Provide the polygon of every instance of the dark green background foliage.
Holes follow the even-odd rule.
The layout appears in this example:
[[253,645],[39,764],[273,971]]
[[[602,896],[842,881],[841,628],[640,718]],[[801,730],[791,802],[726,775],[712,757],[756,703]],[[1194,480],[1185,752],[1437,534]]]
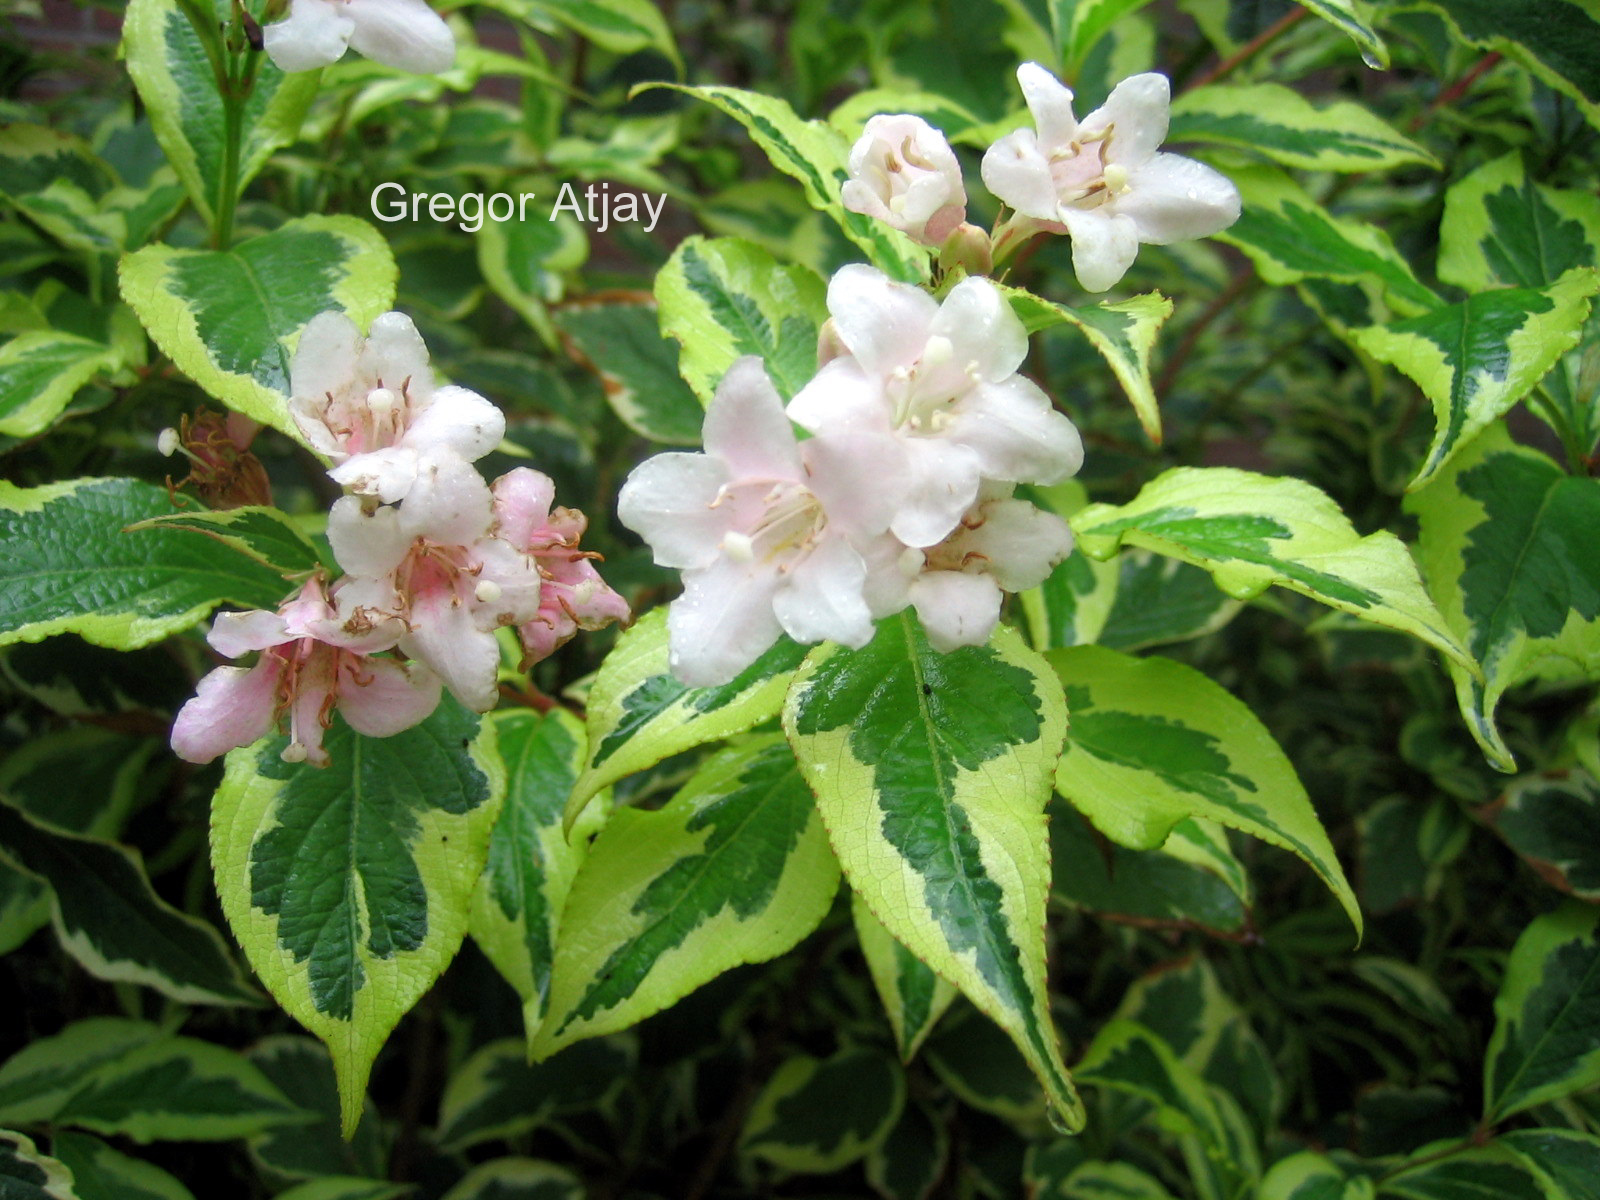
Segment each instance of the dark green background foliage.
[[[1362,902],[1365,940],[1299,857],[1190,818],[1158,849],[1115,846],[1059,797],[1050,807],[1054,871],[1046,930],[1053,1014],[1089,1114],[1081,1136],[1061,1136],[1014,1044],[902,947],[890,942],[891,1027],[862,950],[872,934],[844,888],[818,929],[772,962],[730,970],[634,1028],[525,1061],[524,1003],[471,940],[381,1051],[355,1138],[342,1139],[330,1055],[260,993],[222,929],[207,852],[208,807],[222,769],[178,763],[165,746],[172,715],[212,663],[196,629],[157,641],[210,601],[271,605],[284,562],[177,527],[96,546],[134,521],[170,513],[155,434],[209,402],[115,297],[118,256],[155,242],[205,252],[211,231],[170,170],[114,49],[122,4],[0,2],[0,338],[56,330],[82,340],[51,349],[85,368],[47,419],[19,418],[44,368],[0,368],[0,477],[17,488],[109,476],[59,502],[55,541],[0,504],[0,634],[54,633],[0,649],[0,1197],[572,1198],[654,1200],[760,1197],[1041,1200],[1593,1200],[1600,1195],[1600,728],[1591,628],[1599,607],[1595,319],[1548,376],[1497,406],[1510,440],[1462,467],[1441,458],[1477,436],[1473,399],[1513,371],[1512,341],[1570,268],[1595,265],[1595,226],[1574,215],[1600,182],[1600,15],[1581,0],[662,0],[669,40],[623,0],[451,3],[480,44],[447,82],[403,76],[354,56],[326,72],[304,124],[247,185],[235,221],[243,240],[310,213],[370,217],[370,189],[389,179],[429,192],[555,191],[600,180],[671,197],[659,228],[380,226],[400,269],[397,306],[417,318],[442,373],[504,407],[513,448],[482,463],[488,477],[529,461],[591,519],[586,543],[639,613],[671,597],[675,582],[614,519],[615,490],[646,453],[696,440],[700,413],[671,341],[658,338],[653,280],[686,236],[740,237],[749,256],[829,274],[881,233],[862,217],[836,226],[771,166],[728,112],[643,82],[721,83],[781,97],[810,119],[873,87],[911,98],[958,142],[979,223],[995,216],[976,164],[1018,108],[1013,70],[1027,56],[1063,66],[1083,114],[1133,71],[1164,70],[1178,95],[1205,84],[1286,86],[1317,106],[1353,100],[1412,143],[1380,170],[1305,169],[1324,150],[1381,156],[1360,133],[1279,131],[1236,116],[1175,116],[1181,145],[1248,183],[1244,219],[1222,240],[1144,249],[1121,294],[1161,291],[1177,303],[1153,354],[1164,439],[1152,444],[1104,361],[1084,337],[1042,332],[1026,367],[1084,431],[1088,496],[1120,505],[1169,466],[1226,466],[1306,480],[1333,498],[1362,534],[1388,529],[1417,544],[1434,590],[1435,486],[1483,511],[1460,537],[1461,639],[1492,668],[1488,685],[1449,677],[1420,641],[1325,610],[1293,591],[1225,597],[1199,568],[1130,548],[1104,569],[1080,556],[1063,565],[1026,615],[1040,650],[1090,641],[1133,655],[1157,648],[1244,700],[1294,765]],[[390,870],[426,815],[398,775],[430,777],[427,807],[465,814],[489,794],[457,747],[479,726],[454,704],[365,759],[341,724],[328,745],[368,773],[365,809],[332,829],[312,779],[288,771],[286,822],[265,837],[251,882],[263,912],[302,912],[283,943],[312,962],[315,1003],[337,1016],[351,1009],[337,962],[419,946],[429,926],[425,884]],[[686,928],[767,903],[812,806],[782,741],[756,764],[772,795],[733,792],[687,822],[706,845],[661,875],[634,915],[687,900]],[[1230,802],[1257,789],[1207,733],[1181,724],[1131,758],[1124,729],[1154,718],[1095,710],[1069,733],[1085,751]],[[811,376],[817,312],[776,313],[727,287],[698,241],[676,260],[692,292],[760,349],[786,396]],[[970,688],[982,711],[927,710],[965,770],[982,770],[988,726],[1036,724],[1030,679],[1002,662]],[[847,727],[862,761],[937,771],[893,719],[840,690],[801,716],[803,735]],[[305,853],[348,849],[367,869],[331,935],[273,848],[316,826]],[[616,632],[576,640],[505,689],[508,706],[579,706]],[[528,797],[490,861],[501,916],[549,920],[546,897],[504,857],[544,836],[565,798]],[[1284,528],[1267,515],[1184,520],[1166,521],[1195,552],[1274,564]],[[308,518],[332,499],[319,464],[269,429],[254,445],[279,509]],[[995,897],[938,897],[931,874],[927,901],[1011,983],[1009,927],[976,928]],[[592,769],[688,694],[670,675],[650,675],[631,692]],[[700,746],[620,781],[617,799],[658,810],[716,749]],[[1064,238],[1017,259],[1005,283],[1080,304]],[[64,594],[98,588],[110,624],[151,620],[150,637],[55,632]],[[989,879],[965,828],[913,830],[950,879]],[[768,836],[731,901],[695,873],[730,839]],[[741,682],[695,696],[686,709],[711,716],[805,654],[786,639]],[[278,387],[289,363],[268,327],[252,326],[258,345],[221,365]],[[213,323],[234,318],[228,279],[189,257],[184,266]],[[1430,345],[1448,361],[1442,385],[1374,340],[1373,329]],[[1489,165],[1516,178],[1487,192],[1470,227],[1450,189]],[[1284,572],[1361,609],[1376,593],[1287,561]],[[585,761],[559,729],[536,776],[575,779]],[[30,157],[5,140],[7,125],[49,126],[61,145]],[[312,300],[260,275],[292,326]],[[1438,481],[1405,500],[1439,428]],[[645,925],[629,947],[679,944],[685,931]],[[975,647],[933,662],[956,674],[994,655]],[[184,491],[209,503],[238,479],[209,477]],[[898,623],[870,651],[907,664]],[[1516,773],[1496,772],[1480,748],[1499,736]],[[552,956],[542,923],[523,942]],[[393,925],[361,927],[364,903]]]

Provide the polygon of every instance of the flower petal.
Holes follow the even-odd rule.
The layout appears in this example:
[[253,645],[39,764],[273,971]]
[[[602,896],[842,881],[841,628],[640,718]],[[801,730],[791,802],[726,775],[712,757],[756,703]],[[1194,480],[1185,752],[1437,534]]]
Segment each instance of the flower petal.
[[373,496],[386,504],[395,503],[408,495],[418,475],[418,453],[402,444],[351,456],[328,471],[329,476],[343,487],[358,495]]
[[1114,126],[1114,131],[1105,154],[1105,162],[1117,164],[1131,170],[1148,162],[1166,138],[1169,126],[1170,82],[1164,74],[1149,72],[1129,77],[1116,85],[1104,104],[1083,121],[1083,131],[1086,135]]
[[356,25],[349,44],[364,55],[386,65],[421,74],[437,74],[450,70],[455,63],[456,51],[454,37],[447,25],[423,0],[345,0],[348,13]]
[[482,538],[472,546],[471,557],[479,568],[474,615],[478,628],[492,630],[502,625],[518,625],[534,618],[540,607],[541,578],[535,560],[499,537]]
[[468,545],[487,535],[493,523],[492,496],[488,485],[473,466],[447,450],[433,450],[419,457],[417,477],[400,510],[401,526],[409,538],[421,537],[442,545]]
[[1240,216],[1241,202],[1237,188],[1226,176],[1206,165],[1184,156],[1160,153],[1130,175],[1128,191],[1115,199],[1114,211],[1135,221],[1140,242],[1159,244],[1210,236],[1232,225]]
[[773,611],[773,596],[780,580],[776,572],[756,564],[738,564],[722,558],[703,570],[684,573],[685,592],[669,606],[668,617],[670,670],[683,682],[695,687],[725,684],[756,660],[778,638],[782,628]]
[[1111,212],[1106,208],[1084,211],[1062,205],[1059,215],[1070,231],[1074,270],[1080,285],[1089,292],[1102,292],[1116,285],[1135,260],[1139,243],[1137,226],[1132,218]]
[[886,532],[900,506],[901,495],[910,478],[902,441],[888,434],[858,433],[849,435],[822,434],[801,443],[807,485],[822,505],[830,524],[842,528],[853,538],[868,537]]
[[548,476],[532,468],[519,467],[497,478],[491,487],[498,535],[520,549],[531,549],[535,538],[549,525],[555,490],[554,482]]
[[793,430],[784,412],[784,405],[758,356],[743,356],[725,374],[708,407],[703,426],[703,440],[706,453],[725,462],[730,480],[768,479],[793,480],[801,479],[801,464]]
[[651,547],[657,565],[682,569],[703,568],[717,558],[719,545],[730,524],[731,511],[723,507],[713,507],[723,486],[729,481],[726,467],[718,460],[700,453],[665,453],[654,456],[635,468],[623,485],[618,500],[618,516],[621,523],[641,536]]
[[857,648],[865,645],[873,636],[872,618],[862,594],[867,572],[863,559],[842,536],[823,537],[807,556],[794,564],[773,599],[773,610],[784,629],[796,642],[807,643],[830,640]]
[[948,437],[976,450],[984,475],[1003,481],[1055,484],[1076,473],[1083,463],[1083,448],[1078,430],[1066,416],[1054,410],[1046,394],[1029,379],[1016,375],[1002,382],[977,386],[957,411],[947,431]]
[[961,646],[986,643],[998,620],[1002,596],[999,586],[987,575],[948,571],[927,572],[911,584],[910,590],[912,601],[931,644],[940,652],[947,653]]
[[349,725],[360,734],[372,737],[389,737],[418,724],[431,715],[440,700],[441,680],[423,663],[401,664],[392,660],[343,656],[338,683],[339,708]]
[[1019,213],[1042,220],[1055,220],[1058,206],[1057,191],[1048,160],[1034,131],[1023,128],[1001,138],[988,148],[981,163],[981,174],[986,187],[999,199]]
[[1027,62],[1018,67],[1016,77],[1036,126],[1039,142],[1047,152],[1066,147],[1078,132],[1078,124],[1072,112],[1073,92],[1039,63]]
[[888,432],[892,414],[882,378],[868,373],[856,359],[849,356],[831,359],[791,400],[786,410],[789,419],[816,435],[854,436],[865,431]]
[[366,511],[360,498],[346,495],[335,502],[329,514],[327,534],[336,562],[349,574],[363,576],[386,576],[393,572],[404,559],[410,547],[411,538],[402,527],[398,510],[390,507],[380,507],[370,512]]
[[920,288],[890,280],[883,272],[863,264],[849,264],[838,271],[829,283],[827,302],[840,337],[869,374],[886,375],[901,366],[909,368],[919,359],[926,345],[929,327],[937,311],[937,303]]
[[208,643],[219,653],[229,658],[237,658],[249,652],[263,650],[293,639],[281,614],[260,610],[241,612],[224,612],[217,615],[207,636]]
[[[296,398],[305,397],[319,413],[330,393],[337,396],[351,385],[362,340],[356,325],[342,311],[326,311],[312,318],[303,329],[291,365],[291,391]],[[322,8],[326,0],[310,0]],[[304,0],[296,0],[297,11]],[[302,418],[296,413],[297,424]],[[269,31],[280,26],[268,26]]]
[[890,528],[891,532],[908,546],[923,547],[934,545],[945,538],[957,525],[977,494],[980,478],[978,454],[969,447],[936,437],[903,439],[910,476]]
[[[375,318],[370,327],[363,350],[363,366],[374,387],[379,383],[397,392],[408,386],[413,402],[427,400],[432,396],[433,380],[428,350],[412,319],[401,312],[387,312]],[[352,11],[357,3],[371,3],[373,0],[351,0]],[[414,0],[422,8],[421,0]]]
[[930,336],[942,336],[950,340],[953,350],[951,365],[964,372],[976,369],[980,378],[990,381],[1001,380],[1015,373],[1027,356],[1029,344],[1026,330],[996,286],[986,278],[973,277],[962,281],[948,294],[930,328]]
[[263,31],[263,44],[270,58],[284,72],[295,72],[318,69],[338,61],[344,54],[356,25],[342,10],[342,6],[329,0],[293,0],[290,15],[284,20],[265,27]]
[[466,388],[450,385],[439,389],[411,422],[404,435],[403,443],[422,452],[436,447],[450,450],[467,461],[475,461],[495,449],[505,436],[506,420],[500,409],[484,397]]
[[194,763],[206,763],[234,748],[249,745],[272,731],[281,661],[266,656],[252,668],[218,667],[200,680],[196,693],[180,710],[172,727],[171,745],[179,757]]
[[445,687],[465,705],[477,712],[488,712],[497,702],[498,645],[494,633],[477,628],[471,608],[452,590],[444,587],[431,587],[412,597],[410,633],[400,641],[400,647],[408,656],[422,660],[440,676]]
[[1070,555],[1074,544],[1070,526],[1060,517],[1019,499],[1001,499],[985,504],[981,510],[984,522],[965,536],[963,545],[987,559],[986,570],[1005,591],[1020,592],[1041,585],[1057,564]]

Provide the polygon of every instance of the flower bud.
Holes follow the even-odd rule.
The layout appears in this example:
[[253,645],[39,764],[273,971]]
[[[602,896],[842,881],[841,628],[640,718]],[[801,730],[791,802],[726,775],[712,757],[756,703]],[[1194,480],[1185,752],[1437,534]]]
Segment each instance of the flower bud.
[[993,254],[990,236],[986,231],[970,223],[963,222],[951,233],[940,249],[939,260],[940,267],[948,273],[960,270],[969,276],[986,276],[993,270]]
[[966,197],[959,164],[943,134],[916,115],[874,115],[849,155],[849,179],[843,186],[841,197],[846,208],[882,221],[926,246],[938,247],[965,218]]

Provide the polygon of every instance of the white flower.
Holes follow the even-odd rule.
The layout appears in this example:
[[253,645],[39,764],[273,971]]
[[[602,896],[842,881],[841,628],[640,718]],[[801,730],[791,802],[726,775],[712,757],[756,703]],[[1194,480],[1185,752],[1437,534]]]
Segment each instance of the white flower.
[[842,187],[842,202],[847,209],[878,219],[904,232],[923,245],[939,247],[965,218],[966,196],[959,162],[942,133],[917,115],[901,114],[872,116],[849,155],[849,179]]
[[416,478],[421,454],[445,449],[470,462],[495,449],[504,435],[505,419],[496,406],[475,392],[457,386],[435,387],[427,349],[410,318],[396,311],[379,316],[364,339],[352,321],[341,312],[324,312],[309,322],[302,333],[291,368],[290,414],[312,447],[334,463],[329,475],[352,491],[391,503],[405,497]]
[[619,497],[619,519],[651,544],[657,564],[682,570],[685,592],[669,607],[669,661],[674,674],[693,687],[727,683],[785,632],[803,644],[828,639],[858,648],[873,637],[872,616],[862,595],[867,571],[859,545],[893,541],[884,534],[897,493],[894,478],[884,474],[886,440],[869,436],[846,440],[811,439],[799,445],[759,358],[746,357],[730,368],[709,406],[704,423],[705,453],[667,453],[650,458],[631,473]]
[[829,360],[789,404],[789,417],[824,440],[883,437],[890,449],[877,471],[885,489],[899,475],[902,489],[889,528],[905,545],[931,547],[949,535],[976,499],[982,479],[1050,484],[1072,475],[1082,463],[1082,446],[1076,429],[1036,384],[1016,373],[1028,351],[1027,333],[997,288],[985,278],[967,278],[952,290],[941,305],[918,288],[892,281],[872,267],[853,265],[840,269],[829,285]]
[[289,72],[312,70],[337,62],[349,47],[384,65],[421,74],[438,74],[452,69],[456,51],[454,38],[446,23],[421,0],[291,0],[290,16],[263,29],[265,49],[279,69]]
[[1170,85],[1165,76],[1154,73],[1135,75],[1117,85],[1103,106],[1078,123],[1072,113],[1072,92],[1037,63],[1024,63],[1016,72],[1037,129],[1020,129],[994,143],[983,157],[982,175],[988,189],[1017,212],[1071,233],[1074,269],[1083,288],[1096,293],[1116,285],[1133,261],[1140,243],[1162,244],[1208,236],[1230,226],[1240,214],[1240,197],[1234,185],[1217,171],[1189,158],[1156,151],[1167,134]]
[[359,497],[345,496],[333,505],[327,533],[338,564],[357,579],[345,581],[345,588],[358,588],[368,614],[394,616],[405,623],[397,648],[431,667],[460,702],[477,711],[488,711],[496,703],[499,654],[494,629],[530,622],[539,612],[541,579],[536,561],[494,534],[495,519],[490,489],[472,467],[446,451],[422,457],[417,479],[401,507],[368,507]]

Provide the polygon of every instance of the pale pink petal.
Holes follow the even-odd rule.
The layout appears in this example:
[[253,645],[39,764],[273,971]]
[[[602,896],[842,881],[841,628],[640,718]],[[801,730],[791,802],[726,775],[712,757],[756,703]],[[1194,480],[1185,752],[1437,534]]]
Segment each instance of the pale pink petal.
[[1149,161],[1167,135],[1169,124],[1170,84],[1166,76],[1153,72],[1132,76],[1118,83],[1104,104],[1083,122],[1083,134],[1088,135],[1110,127],[1114,130],[1105,154],[1105,161],[1132,170]]
[[419,724],[433,713],[440,699],[441,683],[437,675],[422,663],[401,664],[391,660],[346,656],[340,670],[338,702],[341,713],[356,732],[371,737],[388,737]]
[[345,496],[334,502],[328,520],[327,534],[335,559],[341,568],[350,574],[375,577],[388,575],[398,568],[410,549],[411,537],[402,526],[399,511],[390,507],[380,507],[368,512],[359,497]]
[[506,425],[504,414],[486,398],[466,388],[452,385],[438,389],[410,424],[404,436],[404,443],[422,452],[435,447],[452,451],[467,461],[474,461],[495,449],[504,437]]
[[189,762],[206,763],[234,748],[250,745],[271,731],[274,722],[278,676],[282,666],[278,659],[265,655],[253,668],[218,667],[200,680],[196,693],[179,712],[172,728],[171,743],[178,756]]
[[1137,225],[1131,217],[1109,212],[1107,207],[1084,211],[1065,206],[1059,211],[1070,232],[1074,271],[1080,285],[1089,292],[1102,292],[1116,285],[1136,258],[1139,241]]
[[831,525],[837,525],[856,538],[874,536],[887,530],[901,504],[901,496],[910,479],[902,442],[888,434],[858,433],[840,436],[825,434],[811,438],[800,444],[807,485],[822,505]]
[[846,180],[841,189],[841,201],[847,210],[887,222],[892,220],[893,216],[884,201],[876,191],[866,183],[857,179]]
[[729,529],[732,513],[725,507],[713,507],[722,488],[729,481],[727,469],[720,461],[698,453],[665,453],[654,456],[635,468],[623,485],[618,500],[618,517],[622,524],[637,533],[651,546],[656,563],[665,567],[684,569],[705,567],[717,557],[721,540]]
[[465,705],[477,712],[487,712],[496,704],[499,651],[494,633],[478,629],[469,606],[461,602],[456,594],[444,588],[431,588],[413,597],[411,614],[412,630],[400,643],[400,647],[408,656],[422,660],[440,676],[445,687]]
[[[408,390],[414,402],[431,398],[433,380],[426,346],[412,319],[400,312],[387,312],[375,318],[370,327],[363,350],[363,369],[370,374],[373,387],[379,383],[396,392]],[[413,0],[417,7],[426,8],[419,0]],[[375,0],[365,0],[369,5]]]
[[911,597],[924,630],[935,649],[947,653],[962,646],[986,643],[998,620],[1002,596],[999,586],[987,575],[948,571],[932,571],[924,574],[910,586]]
[[730,681],[759,657],[781,634],[781,626],[773,611],[772,602],[780,577],[756,564],[738,564],[722,558],[706,569],[684,573],[685,592],[668,607],[669,665],[674,675],[689,686],[712,686]]
[[1083,463],[1083,448],[1078,430],[1066,416],[1054,410],[1046,394],[1030,380],[1016,375],[999,383],[979,385],[956,412],[946,432],[948,437],[976,450],[984,476],[1008,481],[1054,484],[1076,473]]
[[707,410],[703,427],[705,453],[726,463],[730,480],[756,479],[791,480],[800,479],[800,459],[790,421],[784,414],[783,402],[773,386],[760,357],[748,356],[739,359],[725,374]]
[[1035,123],[1040,144],[1048,150],[1064,147],[1076,136],[1078,126],[1072,111],[1073,93],[1050,72],[1037,63],[1028,62],[1019,66],[1016,73],[1018,82]]
[[944,539],[956,526],[977,495],[981,471],[977,453],[968,447],[937,438],[908,438],[904,440],[909,470],[907,486],[890,527],[896,537],[913,548],[931,546]]
[[241,612],[225,612],[217,614],[206,640],[219,653],[229,658],[237,658],[249,652],[263,650],[293,639],[283,618],[276,613],[259,610]]
[[[358,328],[342,311],[326,311],[311,319],[302,331],[291,366],[291,389],[296,398],[302,397],[319,412],[329,393],[337,396],[351,384],[361,339]],[[296,0],[296,12],[303,3],[328,8],[325,0]],[[297,412],[297,424],[302,419]]]
[[418,453],[408,446],[398,445],[351,456],[328,471],[329,476],[354,494],[374,496],[387,505],[406,498],[416,479],[418,470]]
[[1227,177],[1194,159],[1161,152],[1130,175],[1127,191],[1116,198],[1112,206],[1118,214],[1133,220],[1140,242],[1159,244],[1210,236],[1232,225],[1240,216],[1241,202],[1237,188]]
[[401,616],[406,603],[396,590],[392,576],[371,577],[347,575],[334,586],[332,593],[332,611],[330,615],[311,624],[307,632],[319,640],[341,648],[365,654],[375,653],[393,647],[407,628]]
[[962,281],[946,297],[930,329],[930,337],[941,336],[949,340],[952,348],[951,366],[963,372],[976,371],[979,378],[988,381],[1001,380],[1015,373],[1028,355],[1029,341],[1025,328],[997,287],[986,278],[973,277]]
[[318,69],[336,62],[344,53],[355,27],[354,23],[344,12],[341,4],[326,0],[293,0],[290,15],[284,20],[268,26],[263,31],[264,47],[274,63],[283,71],[294,72]]
[[417,477],[400,510],[400,525],[409,538],[422,537],[443,545],[467,545],[487,534],[493,523],[492,495],[488,485],[474,467],[449,451],[437,450],[420,456]]
[[877,619],[899,612],[910,603],[909,586],[922,572],[925,560],[924,551],[908,548],[891,534],[855,543],[868,572],[862,593],[872,616]]
[[929,326],[937,312],[937,303],[922,289],[892,280],[875,268],[862,264],[849,264],[838,271],[829,283],[827,304],[840,337],[869,374],[887,374],[902,366],[909,368],[921,356],[927,340]]
[[1058,564],[1071,554],[1073,546],[1071,529],[1062,518],[1020,499],[1002,499],[985,504],[981,510],[982,524],[965,535],[963,544],[986,559],[986,570],[1005,591],[1021,592],[1040,585]]
[[856,436],[868,432],[889,432],[893,412],[881,377],[870,375],[853,356],[831,359],[793,398],[786,409],[789,419],[816,435]]
[[286,761],[304,760],[319,768],[328,764],[329,757],[323,746],[323,737],[330,722],[335,701],[336,671],[342,652],[328,646],[316,646],[301,660],[288,710],[290,742],[282,753]]
[[492,630],[503,625],[518,625],[531,619],[539,612],[541,581],[535,560],[500,538],[484,538],[473,544],[471,556],[481,570],[476,578],[474,616],[478,628]]
[[986,152],[981,165],[981,173],[986,187],[999,199],[1015,211],[1037,219],[1051,221],[1057,218],[1057,191],[1048,160],[1033,130],[1018,130],[996,141]]
[[356,25],[349,44],[362,54],[385,65],[420,74],[436,74],[451,70],[456,54],[454,37],[446,23],[421,0],[345,0],[348,13]]
[[493,501],[498,535],[515,546],[525,549],[530,548],[536,535],[544,531],[550,522],[555,486],[549,476],[530,468],[519,467],[497,478],[492,486]]
[[796,641],[806,643],[830,640],[858,648],[865,645],[873,636],[872,618],[862,594],[866,576],[865,562],[843,537],[824,537],[811,552],[793,565],[773,599],[773,611],[786,632]]

